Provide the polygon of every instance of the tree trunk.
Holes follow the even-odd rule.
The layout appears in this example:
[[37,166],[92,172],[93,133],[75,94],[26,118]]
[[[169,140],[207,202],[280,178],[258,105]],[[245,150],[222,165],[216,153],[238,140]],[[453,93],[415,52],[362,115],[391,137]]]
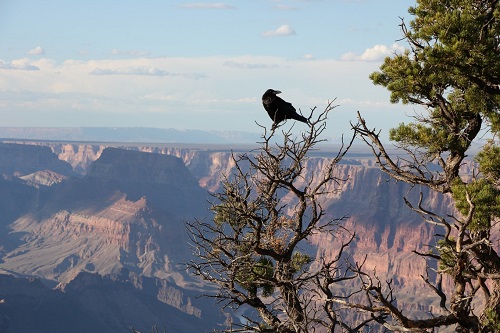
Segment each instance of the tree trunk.
[[293,283],[293,275],[290,270],[289,263],[287,262],[282,262],[277,264],[276,271],[275,269],[276,278],[279,282],[279,289],[284,301],[287,313],[291,321],[294,325],[302,323],[304,320],[304,315],[302,305],[299,299],[297,289]]
[[500,280],[496,279],[497,280],[493,280],[492,290],[490,291],[490,295],[485,305],[485,308],[481,315],[480,320],[482,328],[481,332],[486,333],[492,333],[499,332],[500,328]]

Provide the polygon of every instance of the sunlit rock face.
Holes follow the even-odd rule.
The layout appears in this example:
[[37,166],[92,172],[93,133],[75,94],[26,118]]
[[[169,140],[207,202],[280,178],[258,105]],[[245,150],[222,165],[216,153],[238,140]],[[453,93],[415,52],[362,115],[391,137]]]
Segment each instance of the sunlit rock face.
[[67,180],[38,193],[36,201],[27,212],[14,220],[9,226],[9,232],[7,236],[16,247],[6,249],[0,268],[57,281],[69,281],[82,271],[104,274],[114,273],[125,267],[139,274],[174,279],[181,285],[186,274],[180,273],[179,265],[187,261],[190,253],[184,221],[189,218],[203,218],[207,213],[206,208],[207,194],[178,157],[109,148],[103,151],[101,155],[90,167],[86,176]]
[[[206,201],[195,207],[196,201],[183,199],[199,192],[201,187],[211,192],[218,192],[222,179],[233,172],[235,166],[233,156],[247,152],[243,149],[171,147],[136,145],[107,148],[101,145],[50,143],[50,149],[87,176],[76,182],[79,188],[61,196],[57,204],[67,198],[71,198],[69,206],[81,196],[86,204],[95,203],[91,208],[67,209],[71,214],[59,212],[59,220],[66,221],[93,219],[84,230],[98,230],[100,225],[108,225],[102,230],[117,230],[107,236],[110,243],[117,244],[128,254],[136,247],[130,239],[136,237],[127,234],[131,229],[125,221],[134,220],[136,227],[148,225],[151,230],[162,224],[149,215],[158,215],[167,202],[178,211],[190,213],[197,209],[200,216],[208,214]],[[420,275],[425,273],[425,261],[413,254],[412,250],[429,251],[429,244],[434,244],[436,231],[433,226],[422,222],[421,218],[405,205],[402,197],[406,197],[415,204],[418,200],[419,192],[423,193],[423,205],[429,209],[450,213],[454,212],[450,199],[418,187],[412,188],[402,183],[393,182],[375,166],[373,159],[368,152],[349,155],[335,169],[335,177],[340,181],[331,185],[330,192],[323,199],[323,206],[328,210],[326,218],[335,219],[345,216],[344,225],[355,231],[357,236],[351,250],[358,259],[367,255],[365,266],[370,270],[376,270],[382,277],[398,276],[396,283],[414,290],[422,286]],[[318,178],[330,159],[318,153],[304,163],[306,177],[299,186],[305,186],[307,180]],[[316,236],[310,241],[317,246],[317,255],[335,255],[335,241],[325,234]],[[144,245],[140,245],[137,250],[133,250],[134,256],[142,258],[146,272],[155,271],[156,256],[145,255]],[[283,197],[283,202],[289,204],[289,213],[293,215],[293,197]],[[94,193],[106,193],[106,200],[99,196],[94,200]],[[106,272],[112,271],[113,264],[106,264]],[[137,244],[153,244],[144,240]],[[93,208],[106,203],[107,207]],[[118,249],[115,256],[119,258]]]
[[[221,181],[236,170],[233,156],[250,151],[250,148],[148,146],[144,145],[123,145],[48,143],[41,147],[16,145],[2,148],[7,149],[0,165],[3,175],[0,182],[0,273],[34,276],[61,284],[60,290],[75,291],[94,284],[112,285],[119,280],[100,281],[100,276],[119,276],[127,271],[129,284],[141,291],[141,278],[159,286],[168,282],[179,289],[158,287],[158,296],[186,314],[203,317],[208,309],[189,305],[185,295],[186,289],[205,289],[205,285],[193,279],[182,265],[191,259],[191,250],[184,222],[196,218],[210,220],[209,206],[213,199],[208,192],[219,192]],[[426,261],[411,251],[428,252],[436,241],[436,234],[443,231],[425,222],[404,203],[403,196],[416,206],[422,192],[422,208],[445,214],[456,214],[450,198],[427,190],[392,181],[378,169],[369,153],[348,155],[335,169],[334,175],[338,182],[333,183],[321,202],[326,211],[325,220],[343,218],[338,222],[357,236],[346,252],[354,261],[363,262],[365,270],[379,277],[382,282],[392,279],[398,295],[398,304],[408,311],[423,313],[436,305],[422,279],[428,271],[432,280],[433,270],[426,270]],[[332,234],[316,234],[310,240],[309,252],[318,259],[335,259],[339,245],[350,236],[343,232]],[[296,185],[303,188],[309,180],[318,179],[330,160],[331,154],[316,153],[304,163],[304,179]],[[286,195],[282,200],[291,215],[294,210],[294,198]],[[470,173],[473,164],[464,164],[464,173]],[[347,290],[356,286],[353,282],[343,287]]]

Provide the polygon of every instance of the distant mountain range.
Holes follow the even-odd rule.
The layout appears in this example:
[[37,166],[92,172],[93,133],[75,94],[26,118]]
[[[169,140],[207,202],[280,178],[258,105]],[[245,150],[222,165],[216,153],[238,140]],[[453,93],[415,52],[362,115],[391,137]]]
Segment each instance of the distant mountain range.
[[166,143],[201,143],[216,144],[239,143],[254,143],[260,139],[260,135],[256,133],[231,131],[217,131],[187,130],[152,128],[128,127],[130,128],[116,127],[11,127],[0,127],[0,138],[9,139],[46,140],[90,142],[103,142]]
[[[130,325],[146,333],[157,323],[160,332],[164,326],[168,332],[207,332],[225,322],[213,300],[196,297],[210,291],[210,287],[187,273],[183,264],[190,261],[192,254],[184,222],[196,218],[209,221],[211,216],[208,206],[213,199],[208,193],[220,191],[221,179],[235,171],[232,154],[247,153],[249,145],[202,145],[52,142],[18,140],[24,144],[0,143],[0,333],[127,332]],[[398,295],[398,305],[420,317],[439,302],[426,287],[420,276],[425,270],[426,262],[414,254],[413,250],[426,251],[435,240],[436,227],[422,222],[420,217],[407,209],[402,196],[416,203],[421,190],[424,196],[423,205],[430,210],[454,212],[449,197],[436,195],[418,186],[412,188],[403,183],[388,182],[388,177],[379,170],[370,152],[363,146],[355,147],[336,169],[334,177],[346,180],[324,198],[325,220],[348,215],[344,225],[358,236],[349,251],[354,258],[365,261],[367,270],[376,271],[381,280],[393,279]],[[326,258],[335,255],[339,240],[328,233],[315,235],[310,240],[312,256]],[[322,147],[303,163],[307,175],[318,175],[323,168],[326,160],[335,156],[333,147]],[[463,172],[471,174],[470,165],[465,163]]]

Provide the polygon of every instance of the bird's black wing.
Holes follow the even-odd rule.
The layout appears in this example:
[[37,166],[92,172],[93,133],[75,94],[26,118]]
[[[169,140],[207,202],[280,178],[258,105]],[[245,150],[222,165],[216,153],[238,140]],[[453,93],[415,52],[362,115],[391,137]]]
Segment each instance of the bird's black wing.
[[279,109],[280,117],[281,121],[285,119],[294,119],[302,122],[307,123],[307,119],[304,117],[298,114],[296,110],[291,103],[287,102],[282,99],[278,97],[277,96],[277,100],[279,100],[280,105],[278,109]]
[[274,119],[276,123],[278,123],[286,119],[292,119],[291,115],[295,113],[296,111],[294,107],[293,107],[291,103],[285,101],[279,97],[276,97],[274,104],[276,105],[276,109],[277,111]]
[[270,118],[274,121],[277,113],[278,107],[275,102],[267,103],[263,102],[263,105],[268,114]]
[[276,102],[279,106],[279,108],[283,110],[287,115],[289,114],[296,113],[296,110],[291,103],[287,102],[279,97],[277,95],[276,98]]

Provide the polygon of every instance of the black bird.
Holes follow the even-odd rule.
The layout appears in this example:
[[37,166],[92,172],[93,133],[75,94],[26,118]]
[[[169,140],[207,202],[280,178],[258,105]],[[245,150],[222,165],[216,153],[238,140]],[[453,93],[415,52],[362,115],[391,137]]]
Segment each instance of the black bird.
[[281,93],[281,91],[270,89],[268,89],[262,97],[262,102],[265,109],[270,117],[274,122],[273,127],[284,120],[289,119],[294,119],[306,123],[308,122],[307,118],[302,116],[297,113],[295,108],[293,107],[291,103],[285,101],[276,95]]

